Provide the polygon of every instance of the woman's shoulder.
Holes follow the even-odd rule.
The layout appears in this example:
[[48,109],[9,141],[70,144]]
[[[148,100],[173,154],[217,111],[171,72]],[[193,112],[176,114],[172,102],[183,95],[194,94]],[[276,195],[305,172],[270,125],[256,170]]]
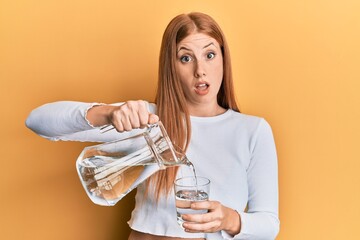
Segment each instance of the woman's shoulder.
[[266,128],[270,128],[270,126],[266,119],[263,117],[249,114],[245,113],[238,112],[233,110],[229,110],[231,113],[231,119],[235,124],[241,128],[245,128],[249,130],[255,131],[259,129],[264,127]]
[[229,109],[228,111],[231,113],[231,117],[238,121],[240,121],[244,122],[257,124],[262,121],[266,121],[265,120],[263,117],[249,114],[240,112],[238,112],[234,110]]

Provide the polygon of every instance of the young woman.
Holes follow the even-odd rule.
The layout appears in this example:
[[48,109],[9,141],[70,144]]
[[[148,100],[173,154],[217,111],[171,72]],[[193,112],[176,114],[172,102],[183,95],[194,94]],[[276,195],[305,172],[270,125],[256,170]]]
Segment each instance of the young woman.
[[[104,104],[63,101],[44,105],[32,111],[26,122],[27,126],[41,136],[54,140],[93,141],[110,141],[126,135],[138,133],[144,125],[161,120],[173,142],[184,149],[188,157],[193,164],[199,176],[205,176],[211,180],[211,192],[209,201],[192,203],[191,208],[209,210],[204,214],[191,214],[183,215],[184,220],[183,229],[177,224],[174,198],[172,188],[174,180],[179,173],[179,168],[169,168],[156,174],[148,181],[138,187],[135,206],[129,224],[132,229],[129,239],[133,240],[162,239],[275,239],[279,230],[278,207],[278,186],[276,150],[270,126],[264,119],[240,113],[236,104],[234,94],[229,51],[224,35],[216,22],[210,16],[200,13],[192,13],[176,16],[168,25],[163,36],[160,54],[158,87],[155,104],[140,100],[108,105]],[[110,124],[116,128],[104,134],[100,133],[99,127]]]

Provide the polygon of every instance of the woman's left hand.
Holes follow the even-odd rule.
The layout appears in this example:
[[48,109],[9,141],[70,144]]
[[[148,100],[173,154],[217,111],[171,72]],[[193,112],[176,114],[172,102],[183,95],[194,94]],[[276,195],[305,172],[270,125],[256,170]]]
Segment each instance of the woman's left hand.
[[217,201],[201,201],[197,202],[193,202],[191,205],[191,209],[196,210],[208,210],[208,212],[204,214],[187,214],[181,215],[184,221],[183,226],[185,229],[185,231],[194,233],[201,232],[207,233],[216,232],[222,230],[226,231],[229,234],[234,236],[240,232],[241,226],[240,215],[234,210],[223,205]]

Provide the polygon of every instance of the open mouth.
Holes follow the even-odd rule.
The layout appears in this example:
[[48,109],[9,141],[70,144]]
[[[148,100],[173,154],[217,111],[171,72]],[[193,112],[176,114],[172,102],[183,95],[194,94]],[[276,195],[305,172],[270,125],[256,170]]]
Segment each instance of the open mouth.
[[208,88],[209,86],[209,84],[205,83],[201,83],[196,85],[196,89],[200,90],[204,90]]
[[209,85],[210,86],[208,83],[204,82],[199,82],[201,83],[197,83],[195,86],[195,92],[200,95],[203,95],[207,93],[209,89]]

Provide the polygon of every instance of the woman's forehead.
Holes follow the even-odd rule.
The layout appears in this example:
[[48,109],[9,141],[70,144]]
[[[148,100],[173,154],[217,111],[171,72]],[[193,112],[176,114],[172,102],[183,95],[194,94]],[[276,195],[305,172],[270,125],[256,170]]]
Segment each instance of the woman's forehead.
[[192,33],[186,37],[177,44],[178,47],[189,45],[197,45],[201,47],[202,46],[204,47],[212,43],[216,46],[219,46],[219,44],[215,39],[210,36],[203,33]]

